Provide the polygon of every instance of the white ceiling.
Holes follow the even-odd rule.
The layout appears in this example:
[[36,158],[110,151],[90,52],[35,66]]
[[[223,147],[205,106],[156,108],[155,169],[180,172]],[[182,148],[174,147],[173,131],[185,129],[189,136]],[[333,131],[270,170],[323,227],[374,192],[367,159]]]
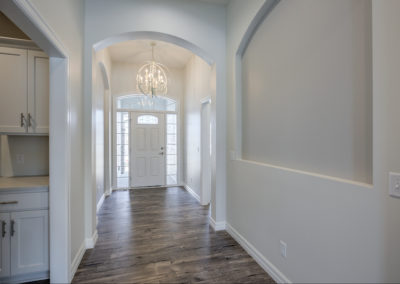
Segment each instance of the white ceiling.
[[197,0],[200,1],[205,2],[213,4],[222,6],[226,6],[228,4],[229,0]]
[[[151,61],[151,48],[150,43],[153,40],[135,40],[119,43],[108,47],[112,62],[121,62],[126,63],[141,64],[146,61]],[[193,53],[185,49],[170,43],[155,41],[157,43],[154,49],[154,58],[157,63],[161,63],[165,65],[169,68],[177,69],[181,69],[185,67],[187,63],[193,55]]]

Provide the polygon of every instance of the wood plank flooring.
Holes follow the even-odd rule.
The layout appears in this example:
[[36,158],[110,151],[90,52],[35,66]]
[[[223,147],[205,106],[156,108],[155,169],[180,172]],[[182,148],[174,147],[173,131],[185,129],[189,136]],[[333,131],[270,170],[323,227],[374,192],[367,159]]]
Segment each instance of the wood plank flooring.
[[226,231],[215,232],[209,225],[210,208],[202,206],[182,187],[168,187],[170,188],[136,189],[125,191],[114,191],[112,195],[105,200],[98,214],[99,223],[97,228],[99,237],[95,248],[86,251],[75,275],[72,283],[252,283],[276,283]]

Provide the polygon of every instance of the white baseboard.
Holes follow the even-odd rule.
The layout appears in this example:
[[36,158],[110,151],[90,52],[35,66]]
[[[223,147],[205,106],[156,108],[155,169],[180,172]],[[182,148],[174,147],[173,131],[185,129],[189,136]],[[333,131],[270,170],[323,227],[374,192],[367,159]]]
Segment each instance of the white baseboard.
[[86,239],[86,249],[90,249],[94,248],[94,247],[96,243],[98,238],[98,233],[96,229],[95,233],[94,233],[92,238],[90,238]]
[[210,223],[211,227],[215,230],[213,231],[218,231],[225,230],[226,228],[225,222],[216,222],[211,216],[210,219]]
[[105,199],[105,195],[103,192],[103,194],[97,205],[97,211],[96,211],[97,213],[100,209]]
[[74,276],[81,261],[86,250],[86,241],[84,241],[81,246],[73,261],[72,260],[71,269],[71,278],[72,280]]
[[41,272],[28,273],[24,274],[5,277],[1,277],[0,279],[0,283],[10,283],[14,284],[31,282],[49,279],[50,275],[49,271],[45,271]]
[[277,283],[291,283],[291,281],[287,278],[269,261],[255,248],[241,235],[231,226],[226,222],[226,231],[245,249],[257,262]]
[[185,183],[183,183],[183,187],[199,202],[201,205],[201,201],[199,196]]

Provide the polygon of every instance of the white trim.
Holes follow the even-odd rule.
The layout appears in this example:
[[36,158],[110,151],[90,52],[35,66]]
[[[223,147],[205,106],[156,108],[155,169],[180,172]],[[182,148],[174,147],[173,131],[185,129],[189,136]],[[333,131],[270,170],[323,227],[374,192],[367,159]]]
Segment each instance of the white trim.
[[86,249],[93,249],[95,246],[97,242],[98,238],[98,232],[97,229],[94,233],[92,238],[87,238],[86,241]]
[[96,210],[97,214],[100,209],[105,199],[105,193],[103,193],[103,194],[97,205],[97,212]]
[[[203,121],[204,119],[203,107],[209,107],[208,120],[210,126],[211,120],[211,95],[201,100],[200,109],[200,166],[201,164],[200,171],[200,175],[201,197],[201,205],[208,205],[211,201],[211,196],[212,184],[211,175],[209,182],[209,192],[206,193],[204,189],[204,183],[205,175],[211,173],[211,165],[212,159],[210,155],[210,147],[209,147],[211,137],[212,133],[210,133],[211,125],[208,129],[208,135],[205,136],[209,138],[208,141],[205,141]],[[206,173],[204,170],[204,165],[206,160],[210,161],[207,169],[206,167]],[[205,145],[206,147],[206,151],[204,151]]]
[[71,278],[72,280],[74,276],[81,261],[86,250],[86,242],[84,241],[78,251],[73,261],[72,260],[71,269]]
[[24,283],[50,279],[50,276],[49,271],[43,271],[41,272],[37,272],[24,274],[9,276],[1,278],[0,279],[0,283],[13,283],[11,284]]
[[211,227],[215,230],[213,231],[221,231],[226,229],[226,223],[224,222],[216,222],[210,215],[210,223]]
[[370,184],[343,179],[330,176],[323,175],[294,169],[277,166],[246,160],[240,159],[236,159],[235,161],[244,163],[248,163],[266,167],[282,170],[310,176],[317,177],[323,179],[333,180],[334,181],[363,187],[368,188],[373,188],[373,184]]
[[199,202],[201,205],[201,201],[199,196],[185,183],[183,183],[183,187]]
[[293,283],[281,272],[269,261],[241,235],[228,223],[226,223],[226,231],[245,249],[256,261],[277,283]]
[[18,39],[13,38],[5,37],[0,36],[0,46],[2,46],[12,48],[26,49],[31,50],[42,51],[39,46],[36,45],[32,40]]

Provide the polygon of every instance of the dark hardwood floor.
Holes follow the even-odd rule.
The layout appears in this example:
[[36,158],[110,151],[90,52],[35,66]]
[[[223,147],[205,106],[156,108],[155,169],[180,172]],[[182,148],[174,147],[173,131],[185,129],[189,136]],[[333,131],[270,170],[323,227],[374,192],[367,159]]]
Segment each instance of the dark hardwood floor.
[[99,223],[97,228],[99,237],[95,248],[86,251],[75,275],[72,283],[274,283],[274,281],[228,233],[224,231],[215,232],[209,225],[210,208],[202,206],[183,188],[179,187],[169,187],[169,188],[137,189],[126,191],[114,191],[112,195],[105,200],[98,214]]

